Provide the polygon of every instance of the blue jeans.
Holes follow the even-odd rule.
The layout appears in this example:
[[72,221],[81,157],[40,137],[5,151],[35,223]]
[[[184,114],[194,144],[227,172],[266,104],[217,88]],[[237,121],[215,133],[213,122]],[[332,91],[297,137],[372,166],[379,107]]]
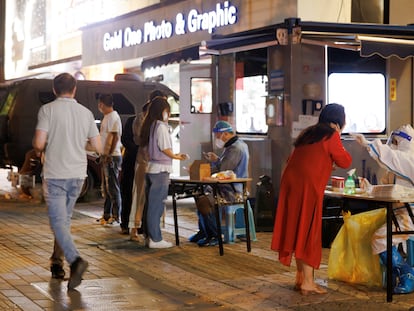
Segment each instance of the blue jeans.
[[112,163],[103,163],[103,185],[102,189],[105,200],[104,205],[104,219],[107,220],[111,217],[116,218],[114,219],[119,220],[120,211],[122,202],[121,199],[121,195],[119,177],[119,173],[121,169],[122,160],[122,156],[112,156]]
[[206,238],[210,239],[214,237],[217,238],[218,236],[218,232],[216,220],[215,212],[213,211],[207,215],[205,215],[201,214],[197,209],[198,221],[199,229],[203,234]]
[[71,235],[71,218],[73,213],[73,209],[80,193],[85,179],[43,179],[43,190],[48,209],[49,222],[54,235],[54,250],[51,259],[51,264],[56,264],[63,265],[63,255],[69,264],[71,264],[80,256]]
[[160,225],[160,220],[165,208],[165,201],[168,195],[169,181],[169,172],[163,172],[156,174],[146,173],[146,191],[147,195],[146,212],[146,229],[149,237],[152,241],[157,242],[161,241],[162,237]]

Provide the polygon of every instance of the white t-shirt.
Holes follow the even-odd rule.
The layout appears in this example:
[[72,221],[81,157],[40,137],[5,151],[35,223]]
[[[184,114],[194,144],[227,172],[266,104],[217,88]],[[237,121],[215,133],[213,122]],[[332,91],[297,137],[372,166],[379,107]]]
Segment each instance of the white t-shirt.
[[98,136],[99,134],[92,112],[84,106],[78,104],[74,98],[57,98],[56,100],[41,107],[38,113],[38,122],[36,128],[47,132],[47,143],[45,151],[45,161],[43,167],[43,174],[44,178],[66,179],[77,178],[84,179],[87,174],[87,157],[85,147],[88,139]]
[[[156,131],[153,135],[154,135],[153,139],[156,139],[157,145],[160,152],[167,149],[172,149],[172,140],[169,132],[169,128],[167,123],[158,120],[156,121],[159,125]],[[155,173],[166,172],[171,173],[172,169],[172,160],[170,157],[170,164],[162,164],[153,162],[149,159],[147,172],[150,173],[157,174]]]
[[121,145],[122,125],[121,120],[119,115],[116,111],[112,111],[112,112],[105,115],[101,123],[100,132],[101,136],[102,144],[104,147],[106,145],[106,141],[109,133],[118,133],[119,138],[115,148],[114,149],[113,153],[110,155],[117,156],[121,156]]

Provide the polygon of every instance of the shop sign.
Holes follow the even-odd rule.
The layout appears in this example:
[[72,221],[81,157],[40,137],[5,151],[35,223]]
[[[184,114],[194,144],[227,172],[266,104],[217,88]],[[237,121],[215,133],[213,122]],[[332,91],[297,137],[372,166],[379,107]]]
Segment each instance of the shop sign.
[[217,2],[215,10],[204,12],[200,12],[196,9],[191,9],[186,16],[181,12],[176,15],[174,21],[163,20],[158,24],[152,20],[145,22],[142,28],[127,27],[111,32],[106,32],[103,37],[103,48],[106,52],[110,51],[138,45],[149,42],[170,38],[174,36],[179,36],[200,31],[207,31],[211,34],[217,28],[229,25],[234,25],[237,21],[237,14],[238,10],[236,6],[231,5],[229,1],[226,1],[222,4]]

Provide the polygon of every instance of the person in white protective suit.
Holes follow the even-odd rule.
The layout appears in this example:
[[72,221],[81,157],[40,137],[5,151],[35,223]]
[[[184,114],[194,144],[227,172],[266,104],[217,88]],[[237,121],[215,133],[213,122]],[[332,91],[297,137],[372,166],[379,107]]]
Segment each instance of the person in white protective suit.
[[[380,165],[384,167],[396,176],[395,180],[395,184],[408,187],[414,187],[414,129],[409,125],[404,125],[392,132],[386,144],[383,144],[379,138],[368,142],[362,134],[355,134],[353,135],[358,143],[367,148],[369,153]],[[414,269],[406,263],[398,251],[396,246],[400,243],[404,242],[408,239],[408,235],[395,235],[393,238],[392,256],[393,278],[395,281],[394,293],[399,294],[404,294],[414,292]],[[386,251],[386,223],[374,233],[372,240],[372,248],[374,254],[379,254],[382,264],[386,265],[387,252]],[[404,206],[398,205],[393,208],[396,218],[401,230],[414,230],[414,225],[411,220],[407,210]],[[410,204],[413,210],[414,204]]]

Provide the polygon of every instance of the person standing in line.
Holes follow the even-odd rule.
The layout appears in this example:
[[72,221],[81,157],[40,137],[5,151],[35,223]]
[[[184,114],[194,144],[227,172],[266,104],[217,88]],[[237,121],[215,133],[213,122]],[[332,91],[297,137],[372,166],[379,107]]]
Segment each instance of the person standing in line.
[[70,265],[70,277],[68,283],[68,289],[74,289],[81,283],[82,277],[88,266],[88,262],[81,257],[75,245],[70,231],[73,209],[80,193],[87,173],[87,159],[86,148],[88,142],[90,148],[99,153],[103,152],[99,134],[92,112],[78,103],[74,98],[76,91],[76,79],[68,73],[61,73],[53,79],[53,91],[57,98],[52,102],[41,107],[38,113],[38,119],[33,140],[33,146],[38,157],[44,152],[43,175],[43,190],[48,209],[49,222],[54,235],[54,250],[50,259],[52,278],[63,279],[65,275],[63,267],[63,256]]
[[135,166],[135,170],[134,183],[132,189],[132,204],[129,217],[130,239],[136,241],[140,241],[138,234],[142,234],[144,225],[142,223],[145,204],[145,176],[148,165],[148,152],[147,147],[141,146],[140,134],[142,125],[150,104],[155,97],[160,97],[167,98],[163,92],[159,90],[155,90],[150,93],[148,102],[142,107],[142,112],[138,114],[134,120],[132,129],[133,131],[133,137],[135,144],[139,146]]
[[129,222],[129,218],[131,210],[132,200],[132,192],[134,180],[135,164],[137,156],[138,148],[134,141],[133,126],[134,121],[136,117],[132,116],[127,119],[122,132],[121,141],[124,148],[122,160],[122,169],[120,182],[122,202],[121,217],[121,223],[120,225],[122,234],[129,234],[129,230],[128,226]]
[[119,175],[122,163],[121,145],[122,125],[119,114],[113,108],[113,100],[111,94],[100,94],[98,101],[98,108],[101,113],[103,113],[104,117],[101,123],[100,131],[103,147],[103,153],[100,158],[103,176],[102,181],[102,190],[105,199],[103,217],[98,220],[101,224],[112,224],[116,222],[119,223],[119,216],[122,203],[120,188]]
[[351,155],[346,151],[341,142],[340,134],[345,125],[345,114],[343,106],[336,104],[328,104],[322,110],[319,117],[318,123],[303,130],[294,143],[294,149],[289,158],[281,180],[277,210],[271,244],[271,249],[279,253],[279,261],[289,267],[294,253],[296,261],[296,281],[294,289],[300,291],[302,295],[313,294],[325,294],[327,290],[317,285],[314,280],[314,270],[319,268],[322,252],[322,214],[324,191],[334,165],[343,168],[349,167],[352,162]]
[[172,159],[185,160],[189,157],[182,153],[174,154],[172,150],[172,141],[167,123],[170,115],[170,106],[166,99],[162,97],[157,97],[152,100],[147,114],[144,120],[141,130],[141,142],[140,147],[147,147],[149,156],[148,169],[146,175],[146,204],[145,208],[146,212],[145,218],[146,222],[146,236],[149,248],[168,248],[174,245],[170,242],[163,240],[160,225],[161,217],[165,208],[165,201],[168,195],[169,181],[169,175],[172,170]]

